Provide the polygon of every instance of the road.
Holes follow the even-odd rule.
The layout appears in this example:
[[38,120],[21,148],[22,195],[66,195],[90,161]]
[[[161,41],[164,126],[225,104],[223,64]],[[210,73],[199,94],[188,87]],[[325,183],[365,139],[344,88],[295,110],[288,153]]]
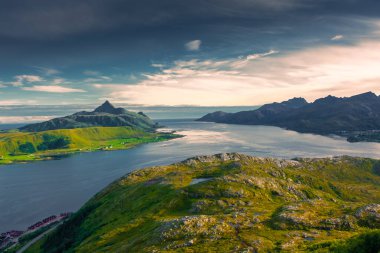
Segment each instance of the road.
[[53,227],[36,237],[29,242],[16,252],[18,253],[22,253],[26,250],[32,245],[35,243],[47,234],[54,230],[56,228],[63,223],[61,222],[57,224]]

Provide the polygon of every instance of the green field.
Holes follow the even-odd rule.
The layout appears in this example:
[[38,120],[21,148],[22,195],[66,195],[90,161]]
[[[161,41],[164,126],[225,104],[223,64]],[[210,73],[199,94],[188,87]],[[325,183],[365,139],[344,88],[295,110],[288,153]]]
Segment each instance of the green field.
[[129,127],[91,127],[87,128],[63,129],[39,132],[22,132],[16,131],[0,132],[0,164],[7,164],[15,162],[23,162],[52,159],[56,156],[77,152],[85,152],[99,150],[109,150],[126,149],[142,143],[155,142],[171,139],[180,136],[169,133],[165,133],[147,132],[142,130]]
[[66,222],[51,234],[34,245],[27,252],[192,252],[351,252],[378,252],[380,248],[380,161],[370,159],[345,157],[318,159],[301,159],[288,161],[265,158],[258,158],[237,154],[226,154],[222,155],[198,157],[179,163],[167,166],[156,167],[135,171],[111,185],[96,195],[83,207]]

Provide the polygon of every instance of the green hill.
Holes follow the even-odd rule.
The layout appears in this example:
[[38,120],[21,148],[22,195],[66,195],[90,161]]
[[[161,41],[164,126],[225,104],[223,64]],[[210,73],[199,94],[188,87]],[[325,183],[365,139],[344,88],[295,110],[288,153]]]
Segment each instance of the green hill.
[[162,133],[156,132],[158,125],[142,112],[136,113],[128,111],[122,108],[117,108],[107,101],[91,112],[82,111],[71,115],[59,118],[55,118],[44,122],[27,125],[18,129],[0,132],[0,164],[6,164],[14,162],[20,162],[51,159],[55,156],[60,156],[68,153],[84,151],[90,151],[102,149],[108,150],[123,149],[129,148],[141,143],[156,142],[179,137],[179,135],[168,133]]
[[234,153],[197,157],[173,165],[149,168],[133,172],[109,186],[94,197],[65,223],[52,233],[34,245],[26,252],[379,252],[380,207],[380,161],[370,159],[344,157],[336,158],[284,160],[258,158]]
[[108,101],[107,101],[93,111],[89,112],[86,111],[78,112],[68,116],[53,119],[43,122],[27,125],[20,128],[21,131],[30,132],[36,132],[59,129],[65,129],[82,128],[103,126],[104,127],[115,127],[126,126],[145,130],[146,131],[153,131],[157,126],[148,116],[141,112],[137,113],[128,111],[123,108],[116,108]]
[[154,142],[179,137],[176,135],[168,133],[148,132],[143,130],[130,127],[90,127],[88,128],[64,129],[53,130],[38,132],[6,132],[0,133],[0,164],[5,164],[18,161],[28,161],[50,159],[52,156],[75,152],[99,150],[99,149],[112,150],[129,148],[141,143]]

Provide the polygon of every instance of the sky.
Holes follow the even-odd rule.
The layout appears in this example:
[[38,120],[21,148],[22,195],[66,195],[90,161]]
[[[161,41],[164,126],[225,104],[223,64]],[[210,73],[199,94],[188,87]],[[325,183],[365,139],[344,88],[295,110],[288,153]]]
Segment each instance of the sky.
[[0,105],[45,105],[96,104],[108,98],[111,102],[138,105],[171,105],[233,106],[255,105],[284,100],[294,97],[303,97],[310,101],[329,95],[348,96],[370,91],[380,94],[380,1],[376,0],[170,0],[33,0],[1,0],[0,5]]

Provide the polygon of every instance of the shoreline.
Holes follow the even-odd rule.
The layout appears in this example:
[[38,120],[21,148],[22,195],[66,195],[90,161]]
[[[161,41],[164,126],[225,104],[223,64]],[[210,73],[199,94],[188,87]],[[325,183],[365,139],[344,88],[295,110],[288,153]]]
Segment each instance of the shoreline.
[[57,215],[52,215],[48,217],[36,222],[28,227],[24,230],[12,230],[0,233],[0,250],[9,250],[15,247],[20,246],[24,246],[52,229],[52,227],[56,228],[56,225],[60,224],[64,221],[68,219],[74,212],[65,212]]
[[137,143],[131,143],[125,144],[124,142],[125,147],[114,147],[111,145],[99,147],[93,149],[89,148],[85,148],[69,150],[62,150],[62,152],[57,151],[57,153],[53,152],[50,155],[49,153],[45,154],[31,154],[27,155],[34,158],[27,161],[27,159],[23,160],[19,159],[11,160],[4,160],[0,158],[0,167],[3,166],[17,164],[26,164],[36,162],[56,160],[60,160],[76,154],[83,153],[95,152],[104,151],[110,151],[127,150],[136,147],[140,145],[149,143],[162,142],[184,137],[183,135],[176,134],[176,131],[166,132],[159,132],[159,131],[154,133],[158,134],[155,139],[159,137],[163,137],[163,140],[155,140]]
[[[231,123],[226,122],[206,121],[202,121],[198,119],[195,121],[200,122],[219,124],[233,125],[242,126],[257,126],[276,127],[280,128],[284,130],[292,131],[296,132],[300,134],[310,134],[323,136],[333,138],[339,137],[349,143],[380,143],[380,130],[367,130],[359,131],[361,130],[349,131],[340,131],[333,133],[322,132],[314,131],[303,131],[276,125],[254,124]],[[373,138],[373,140],[370,139]]]

